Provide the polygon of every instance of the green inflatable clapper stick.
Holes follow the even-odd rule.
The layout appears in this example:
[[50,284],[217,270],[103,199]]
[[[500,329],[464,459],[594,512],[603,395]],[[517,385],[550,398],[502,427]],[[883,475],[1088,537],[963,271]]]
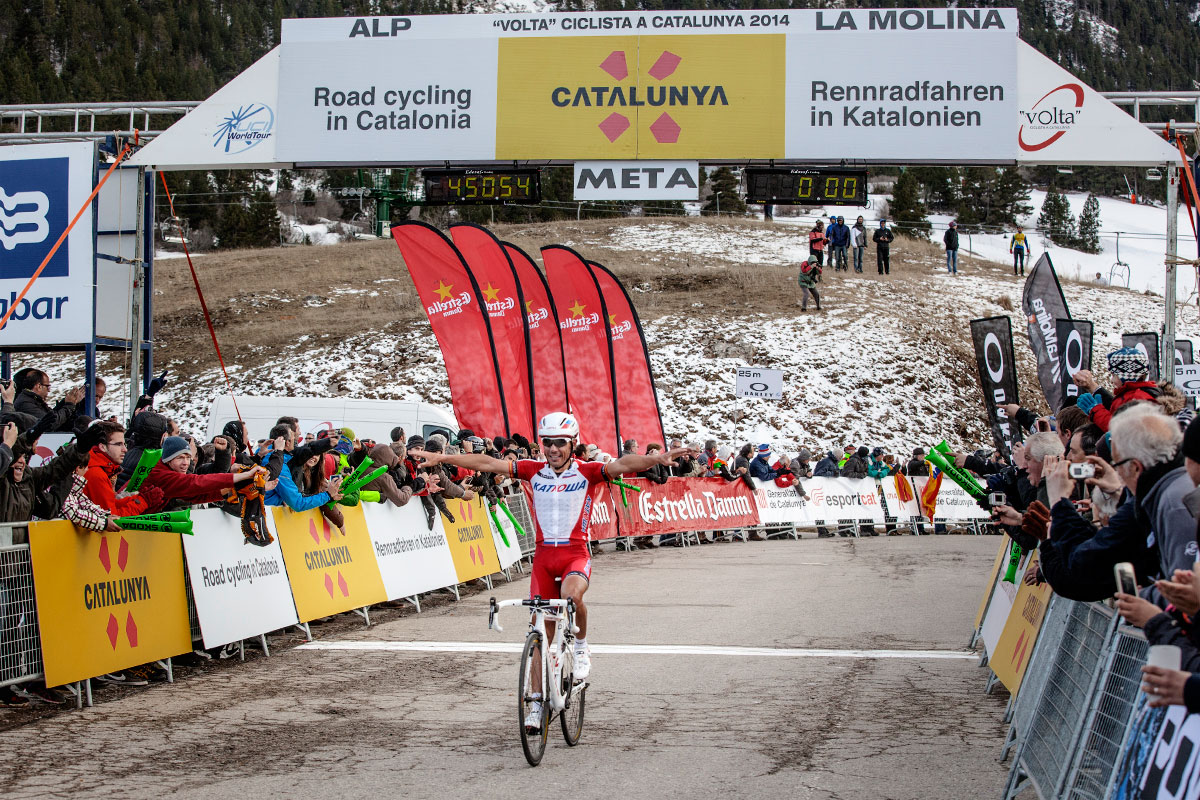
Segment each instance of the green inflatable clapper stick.
[[[944,456],[947,456],[947,460],[950,464],[953,472],[957,473],[962,479],[962,481],[955,481],[966,491],[973,496],[982,497],[985,492],[984,488],[979,483],[968,471],[953,464],[948,457],[951,451],[947,442],[944,440],[933,448]],[[969,486],[975,486],[978,490],[978,495],[966,487]]]
[[380,492],[368,490],[360,490],[358,493],[361,501],[365,503],[367,502],[378,503],[382,502]]
[[364,458],[362,462],[355,468],[351,472],[344,480],[344,485],[349,485],[370,469],[373,463],[372,459],[369,456]]
[[161,449],[148,449],[143,451],[124,490],[128,492],[135,492],[139,488],[154,466],[160,461],[162,453]]
[[193,535],[193,523],[189,521],[175,522],[164,522],[144,521],[136,517],[116,518],[116,523],[123,529],[127,530],[161,532]]
[[490,506],[488,512],[506,547],[510,546],[506,535],[495,512],[495,506]]
[[344,484],[342,491],[345,493],[355,493],[364,486],[387,472],[387,466],[381,466],[367,475],[360,475],[359,477],[351,479],[348,484]]
[[142,522],[191,522],[190,512],[191,508],[183,510],[168,512],[163,512],[144,514],[124,518]]
[[925,459],[939,469],[956,484],[972,497],[978,499],[983,498],[984,492],[976,480],[963,470],[958,468],[942,453],[935,448],[931,450]]
[[1014,541],[1011,547],[1011,553],[1008,566],[1003,581],[1015,584],[1018,566],[1023,554],[1021,546]]

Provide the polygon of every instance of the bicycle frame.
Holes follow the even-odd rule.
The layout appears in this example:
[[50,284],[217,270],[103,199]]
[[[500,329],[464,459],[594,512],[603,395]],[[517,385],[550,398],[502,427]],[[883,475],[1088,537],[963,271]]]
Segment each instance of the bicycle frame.
[[573,600],[544,600],[539,596],[532,599],[503,601],[498,603],[494,598],[490,598],[488,629],[503,631],[498,619],[500,610],[505,607],[523,605],[531,608],[530,631],[538,631],[542,642],[547,642],[547,621],[555,622],[555,634],[549,645],[541,647],[543,701],[556,713],[565,710],[570,699],[572,686],[567,686],[564,692],[563,679],[564,669],[574,673],[574,656],[572,641],[579,628],[574,624],[575,607]]

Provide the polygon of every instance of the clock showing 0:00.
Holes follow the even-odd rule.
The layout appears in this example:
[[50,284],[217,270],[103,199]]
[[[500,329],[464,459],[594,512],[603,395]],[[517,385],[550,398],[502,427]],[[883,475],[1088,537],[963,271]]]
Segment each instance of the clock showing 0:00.
[[863,169],[833,168],[746,168],[747,201],[758,203],[809,205],[842,205],[865,206],[867,202],[867,171]]
[[540,182],[538,169],[456,169],[452,170],[422,170],[426,205],[484,205],[514,203],[530,204],[540,202]]

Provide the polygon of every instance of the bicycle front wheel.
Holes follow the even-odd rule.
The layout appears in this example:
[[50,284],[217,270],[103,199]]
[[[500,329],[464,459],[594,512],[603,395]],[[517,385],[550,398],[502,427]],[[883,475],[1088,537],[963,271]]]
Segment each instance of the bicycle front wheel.
[[586,682],[573,688],[569,704],[560,715],[560,719],[563,736],[568,746],[574,746],[578,744],[583,729],[586,689]]
[[[541,635],[536,631],[531,631],[527,637],[520,661],[518,685],[518,722],[523,750],[526,758],[531,766],[537,766],[543,756],[547,741],[549,724],[549,704],[545,700],[547,694],[543,669],[543,660]],[[542,680],[539,690],[541,701],[537,729],[525,726],[533,704],[532,676],[541,674]]]

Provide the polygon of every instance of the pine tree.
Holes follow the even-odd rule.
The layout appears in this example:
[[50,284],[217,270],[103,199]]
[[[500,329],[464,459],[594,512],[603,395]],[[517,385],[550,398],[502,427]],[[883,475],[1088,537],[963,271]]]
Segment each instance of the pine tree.
[[1100,207],[1097,197],[1093,194],[1089,194],[1086,200],[1079,218],[1077,243],[1078,249],[1088,253],[1097,253],[1101,252],[1099,237],[1100,223]]
[[992,213],[987,221],[994,225],[1010,226],[1018,224],[1019,220],[1032,213],[1032,207],[1028,203],[1030,196],[1028,186],[1015,167],[1005,167],[999,171],[995,184],[992,200]]
[[920,186],[916,176],[911,170],[904,170],[893,188],[893,196],[890,206],[891,219],[897,234],[929,240],[931,226],[926,217],[927,211],[919,196]]
[[1037,229],[1042,235],[1060,246],[1071,247],[1075,245],[1075,221],[1070,211],[1070,207],[1066,197],[1062,194],[1051,188],[1047,194],[1037,221]]
[[729,167],[722,167],[711,174],[711,186],[712,194],[704,207],[705,211],[733,214],[745,212],[746,206],[739,193],[739,179]]

